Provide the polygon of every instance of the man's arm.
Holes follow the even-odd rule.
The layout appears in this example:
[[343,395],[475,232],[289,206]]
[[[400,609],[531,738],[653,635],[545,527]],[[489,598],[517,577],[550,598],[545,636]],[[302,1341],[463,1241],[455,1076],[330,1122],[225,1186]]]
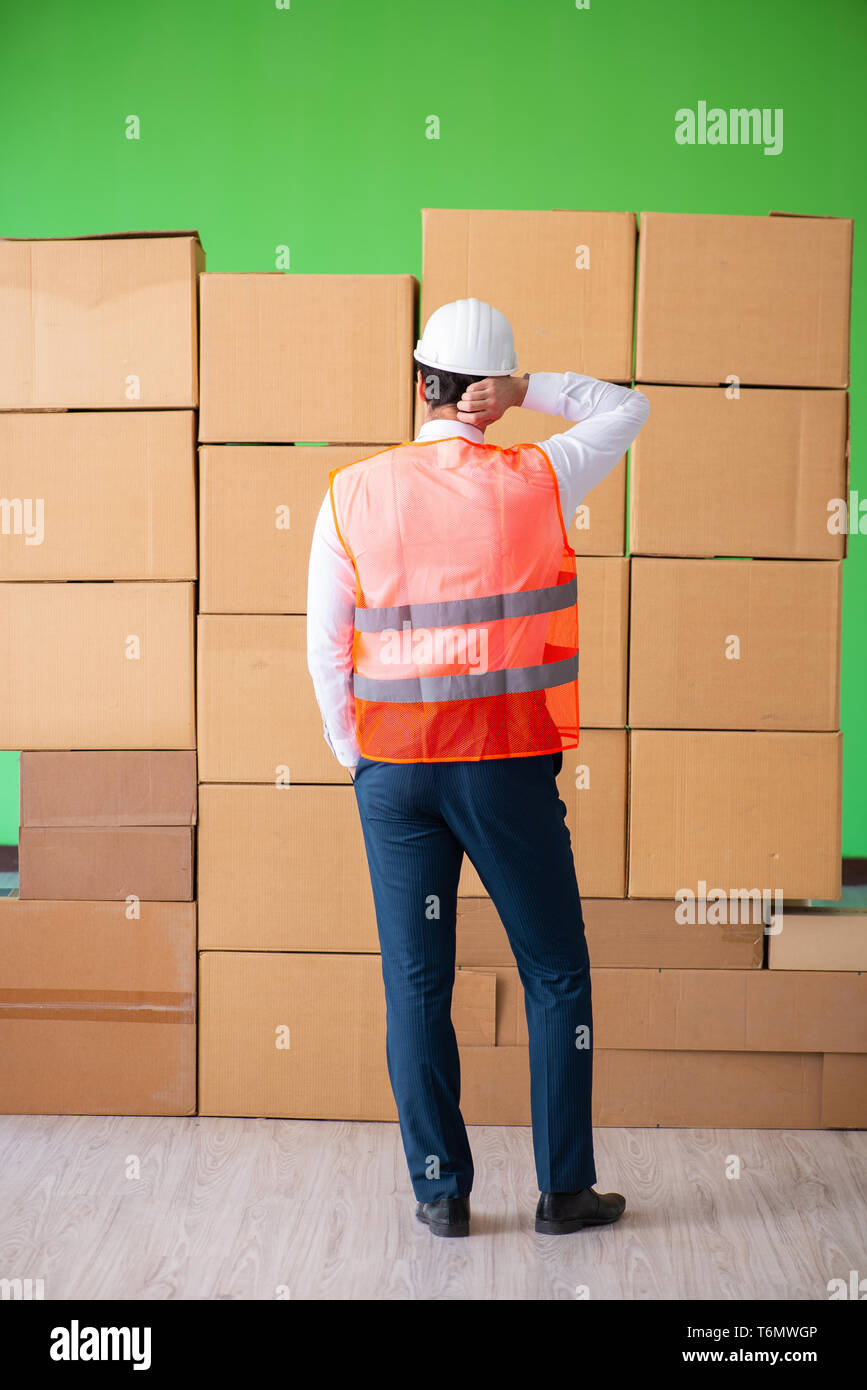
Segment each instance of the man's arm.
[[617,465],[649,416],[650,401],[642,392],[575,373],[558,373],[536,373],[520,378],[491,378],[470,385],[458,405],[458,418],[485,427],[514,405],[576,421],[572,428],[540,442],[551,461],[558,480],[564,521],[567,529],[588,493]]
[[323,500],[314,530],[309,561],[307,609],[307,662],[323,721],[324,738],[342,766],[353,769],[360,756],[356,734],[354,697],[352,683],[352,652],[355,610],[355,578],[353,566],[336,534],[329,492]]
[[572,428],[540,443],[548,455],[558,479],[564,522],[568,529],[578,509],[588,494],[619,462],[645,423],[650,411],[650,401],[642,392],[579,374],[568,373],[532,373],[523,404],[524,408],[551,415],[560,415],[577,422]]

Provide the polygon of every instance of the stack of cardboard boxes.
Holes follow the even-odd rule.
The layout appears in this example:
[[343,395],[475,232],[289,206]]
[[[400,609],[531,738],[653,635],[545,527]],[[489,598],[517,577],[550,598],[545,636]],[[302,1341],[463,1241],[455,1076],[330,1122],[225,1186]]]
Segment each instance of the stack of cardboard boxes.
[[[763,897],[769,967],[749,983],[761,1028],[750,1017],[721,1039],[721,1050],[745,1049],[745,1065],[759,1060],[780,1072],[801,1054],[802,1078],[787,1107],[825,1126],[864,1124],[867,1086],[862,969],[867,963],[867,925],[855,950],[853,919],[813,918],[805,937],[821,947],[827,965],[820,975],[798,951],[799,930],[785,904],[841,897],[840,634],[845,529],[834,522],[848,501],[848,403],[852,222],[834,218],[646,215],[640,221],[635,379],[651,400],[651,415],[632,452],[630,519],[631,555],[629,894],[671,900],[682,889],[708,901],[706,920],[724,927]],[[685,931],[713,930],[698,917]],[[697,998],[706,988],[698,977],[689,986]],[[785,977],[774,970],[779,956],[789,964]],[[706,1008],[721,998],[719,982]],[[842,930],[848,950],[834,946]]]
[[[423,213],[422,323],[443,302],[473,296],[496,305],[510,320],[521,370],[572,371],[623,384],[631,382],[636,222],[633,212],[428,210]],[[628,560],[626,556],[626,458],[588,496],[569,526],[568,538],[575,551],[579,601],[581,747],[565,752],[558,782],[572,839],[594,964],[636,964],[649,944],[632,945],[630,935],[613,945],[626,891]],[[475,1044],[461,1047],[463,1112],[469,1123],[529,1123],[528,1047],[521,984],[504,929],[473,866],[467,858],[461,874],[457,949],[458,983],[487,981],[483,1034]],[[569,427],[564,420],[521,409],[510,411],[484,435],[488,442],[503,445],[542,440]],[[604,922],[611,929],[594,940],[594,930]]]
[[[422,323],[443,303],[472,296],[496,305],[511,321],[520,369],[585,372],[624,385],[631,380],[636,219],[633,213],[428,210],[423,213]],[[628,563],[626,551],[626,458],[588,496],[567,532],[575,552],[579,602],[581,755],[566,753],[559,785],[568,810],[582,892],[592,899],[622,898],[626,891],[626,838]],[[486,442],[503,446],[544,439],[569,427],[565,420],[521,409],[511,410],[485,433]],[[469,860],[465,859],[459,892],[466,898],[484,897],[484,889]],[[424,418],[417,402],[416,430]]]
[[[653,402],[632,494],[633,549],[679,559],[625,558],[626,460],[590,496],[569,529],[577,553],[581,626],[581,747],[566,754],[559,780],[573,842],[593,967],[596,1062],[593,1118],[597,1124],[810,1126],[863,1123],[862,1105],[846,1087],[864,1063],[862,977],[855,971],[773,973],[763,968],[767,902],[716,918],[698,903],[691,926],[674,895],[693,884],[779,888],[790,898],[840,895],[839,626],[841,540],[826,533],[827,498],[845,494],[849,224],[825,223],[833,242],[817,269],[813,220],[773,224],[800,240],[782,264],[813,258],[812,287],[789,305],[808,338],[793,379],[763,373],[743,351],[747,328],[778,343],[780,303],[734,302],[726,285],[699,312],[706,339],[719,339],[710,369],[691,345],[673,370],[645,365],[689,324],[688,307],[702,304],[675,236],[668,251],[685,284],[660,284],[655,217],[645,218],[638,377]],[[205,277],[203,302],[202,603],[199,638],[201,961],[200,1107],[203,1113],[395,1119],[384,1056],[385,1016],[372,898],[352,790],[325,746],[305,664],[302,612],[311,531],[331,467],[408,436],[412,310],[373,300],[378,278]],[[631,382],[636,224],[631,213],[425,211],[422,324],[439,304],[470,295],[495,303],[512,321],[521,366]],[[468,1123],[529,1122],[528,1046],[521,985],[501,922],[468,860],[461,878],[453,1019],[462,1057],[462,1110]],[[505,445],[562,431],[564,421],[511,411],[485,438]],[[750,239],[738,251],[744,283],[769,290],[783,248],[758,255]],[[347,384],[365,362],[382,363],[358,388],[360,416],[332,384],[344,344],[356,344]],[[741,370],[741,433],[725,435],[718,412],[735,404],[719,386]],[[650,543],[642,501],[647,494],[675,549]],[[711,286],[733,247],[695,272]],[[802,361],[834,356],[837,364],[805,376]],[[301,448],[300,437],[327,438],[332,448]],[[730,219],[732,235],[767,219]],[[396,381],[385,348],[405,364]],[[725,311],[737,327],[723,344]],[[665,482],[652,485],[649,458]]]
[[[196,895],[198,899],[199,1111],[205,1114],[396,1120],[385,1057],[385,1005],[372,892],[351,778],[328,750],[306,663],[309,544],[332,469],[413,437],[422,419],[414,389],[417,285],[410,275],[206,274],[195,233],[1,244],[0,445],[0,747],[22,749],[21,902],[0,902],[4,970],[0,1022],[8,1058],[0,1104],[6,1111],[194,1112]],[[632,451],[628,556],[626,459],[592,492],[569,528],[578,559],[581,745],[565,752],[559,783],[573,845],[592,963],[595,1034],[594,1122],[599,1125],[858,1126],[867,1122],[864,919],[804,909],[808,900],[840,898],[840,603],[845,534],[828,525],[830,503],[847,499],[847,390],[851,223],[840,219],[671,216],[633,213],[425,211],[422,324],[439,304],[470,295],[495,303],[512,321],[521,370],[576,371],[643,389],[652,414]],[[468,1123],[529,1123],[528,1042],[521,984],[501,921],[468,859],[460,883],[453,1020],[462,1057],[462,1110]],[[567,425],[523,410],[510,412],[485,437],[496,445],[544,439]],[[194,457],[200,379],[198,514]],[[197,379],[196,284],[202,307]]]
[[395,1119],[384,1053],[384,998],[371,890],[351,777],[327,747],[307,665],[306,640],[307,572],[313,529],[333,468],[409,438],[417,282],[409,275],[287,275],[275,273],[203,275],[200,441],[200,615],[198,619],[200,1058],[201,1113]]
[[[626,460],[589,495],[569,529],[569,538],[578,555],[581,735],[579,749],[566,751],[558,781],[572,839],[593,970],[595,1046],[594,1122],[598,1124],[714,1123],[731,1112],[742,1081],[737,1065],[715,1078],[710,1096],[708,1069],[716,1062],[710,1050],[678,1053],[680,991],[686,972],[712,980],[721,968],[742,972],[761,963],[761,925],[739,927],[728,933],[687,934],[676,922],[671,902],[627,901],[627,729],[629,560],[626,553]],[[632,381],[636,219],[632,213],[428,211],[424,215],[423,318],[448,299],[471,295],[494,302],[512,322],[522,369],[572,371],[624,384]],[[528,1123],[530,1118],[528,1042],[521,984],[502,923],[469,864],[462,875],[457,944],[458,978],[488,979],[491,1045],[462,1048],[462,1109],[470,1123]],[[542,417],[515,410],[485,434],[487,440],[506,445],[529,439],[542,440],[568,427],[563,419]],[[751,1122],[760,1123],[761,1108],[752,1096]],[[702,1035],[695,1028],[691,1049]]]
[[[208,275],[202,281],[201,613],[199,627],[200,1108],[202,1112],[370,1119],[396,1119],[385,1063],[385,1010],[375,918],[362,837],[350,779],[328,751],[306,666],[305,622],[307,566],[314,519],[326,494],[329,469],[413,436],[415,308],[411,277]],[[631,375],[636,217],[630,214],[479,214],[425,213],[423,321],[443,301],[474,293],[504,307],[515,328],[519,354],[547,354],[552,323],[565,325],[553,348],[564,366],[583,368],[586,352],[600,356],[607,376],[625,382]],[[582,768],[571,765],[561,781],[593,893],[622,899],[626,889],[626,692],[628,562],[625,558],[625,459],[581,511],[572,528],[582,591]],[[467,1121],[514,1119],[515,1094],[486,1085],[484,1068],[493,1056],[522,1055],[516,971],[459,970],[453,1000],[453,1019],[467,1074]],[[563,423],[522,412],[488,434],[494,443],[547,436]],[[543,265],[556,244],[564,261],[542,284],[520,275],[518,249],[533,238]],[[489,289],[454,278],[468,260],[466,241],[478,236],[477,262],[497,274]],[[592,234],[601,268],[591,294],[575,272],[575,257]],[[470,910],[482,886],[467,860],[461,886]],[[328,447],[303,447],[299,439],[329,440]]]
[[195,1109],[195,926],[193,837],[196,809],[193,636],[196,566],[195,495],[195,408],[197,404],[197,279],[205,259],[196,233],[137,233],[99,238],[0,241],[0,457],[4,463],[0,509],[0,746],[21,751],[20,900],[0,900],[2,1075],[0,1109],[14,1112],[193,1113]]
[[[581,745],[565,755],[560,785],[572,836],[593,969],[596,1058],[593,1119],[599,1124],[836,1126],[866,1123],[867,1064],[864,1012],[865,917],[802,915],[787,937],[779,901],[840,897],[840,591],[845,539],[828,528],[834,500],[847,498],[847,406],[851,223],[834,219],[662,217],[648,213],[640,226],[636,381],[651,399],[651,415],[632,452],[629,562],[578,560],[581,625]],[[581,371],[617,382],[631,375],[594,334],[592,308],[604,305],[606,330],[627,329],[631,364],[631,320],[610,281],[612,232],[626,215],[432,211],[425,214],[424,315],[449,298],[472,294],[496,303],[514,323],[522,367]],[[527,1034],[520,983],[502,925],[471,868],[463,876],[458,935],[460,972],[493,977],[494,1047],[462,1047],[464,1114],[484,1122],[529,1121]],[[616,653],[594,625],[602,617],[588,572],[592,563],[630,565],[629,774],[604,753],[612,707],[596,703],[596,657],[616,671]],[[486,437],[503,444],[547,437],[565,424],[512,413]],[[629,833],[622,878],[605,874],[628,802]],[[793,941],[795,930],[827,964],[819,976]],[[590,495],[589,517],[605,498],[605,484]],[[593,532],[569,535],[580,556]],[[619,626],[605,614],[606,638]]]
[[[813,1010],[836,1010],[849,1004],[840,994],[840,974],[857,974],[862,979],[867,966],[867,912],[828,906],[806,910],[790,909],[785,912],[784,930],[769,937],[768,965],[771,972],[798,972],[802,984],[809,982]],[[832,1128],[867,1128],[867,1064],[862,1041],[856,1051],[837,1050],[825,1053],[822,1059],[822,1124]],[[806,972],[824,972],[831,982],[824,988],[819,975]],[[859,997],[856,1003],[863,1017],[863,999]]]

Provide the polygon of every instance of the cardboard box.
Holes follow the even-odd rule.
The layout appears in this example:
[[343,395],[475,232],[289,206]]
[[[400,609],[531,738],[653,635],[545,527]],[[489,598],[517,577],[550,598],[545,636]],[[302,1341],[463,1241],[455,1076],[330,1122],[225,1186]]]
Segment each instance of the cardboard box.
[[125,900],[131,896],[150,901],[190,901],[193,897],[193,828],[181,826],[124,826],[86,827],[22,828],[19,835],[20,899]]
[[[484,1006],[486,1024],[492,1017],[495,1025],[487,1037],[466,1036],[470,1030],[465,1028],[465,1035],[458,1040],[464,1045],[516,1046],[528,1043],[528,1036],[523,987],[517,967],[499,967],[482,970],[477,967],[458,965],[455,980],[472,981],[479,1010]],[[487,994],[483,992],[484,985],[490,990],[493,1008],[490,1014]]]
[[[763,955],[763,928],[762,923],[682,924],[675,917],[675,904],[668,900],[582,898],[582,914],[592,967],[711,969],[760,969]],[[457,960],[460,966],[498,970],[515,965],[505,929],[490,899],[460,898],[458,902],[457,935]]]
[[207,951],[200,952],[199,1114],[374,1120],[396,1120],[397,1114],[388,1077],[386,1057],[386,1011],[380,959],[375,955]]
[[[867,980],[859,973],[796,971],[774,974],[764,970],[599,968],[591,966],[595,1047],[603,1049],[740,1052],[867,1052]],[[458,973],[473,976],[483,1002],[482,982],[489,981],[496,1001],[496,1045],[517,1046],[529,1041],[523,991],[517,966],[487,967],[461,966]]]
[[[627,737],[626,729],[581,729],[579,748],[564,750],[562,768],[557,780],[560,797],[566,807],[566,823],[570,833],[580,890],[594,898],[623,898],[626,890],[626,809]],[[465,855],[458,890],[463,897],[486,896],[486,889],[469,857]]]
[[630,381],[632,373],[632,351],[636,222],[635,213],[567,210],[540,211],[427,209],[422,209],[423,259],[421,329],[435,309],[448,302],[471,297],[490,303],[506,315],[512,326],[520,371],[574,371],[610,381]]
[[[822,1057],[787,1053],[652,1052],[598,1049],[594,1056],[592,1119],[595,1127],[704,1128],[820,1128],[822,1100]],[[468,1047],[461,1049],[461,1111],[467,1125],[529,1125],[531,1120],[529,1059],[527,1047]]]
[[840,667],[842,562],[667,559],[633,558],[631,568],[629,691],[629,725],[634,728],[684,729],[837,730],[840,723]]
[[769,969],[783,971],[867,971],[867,911],[847,909],[813,909],[798,911],[784,907],[781,920],[774,921],[775,930],[769,931]]
[[456,940],[456,964],[458,968],[464,967],[487,970],[514,966],[515,961],[505,928],[491,900],[486,897],[471,897],[460,895],[457,901]]
[[[309,557],[315,521],[328,491],[328,471],[366,456],[362,447],[294,446],[202,446],[200,450],[200,566],[199,611],[210,613],[306,613]],[[626,466],[624,461],[594,490],[568,530],[570,542],[579,554],[623,555],[625,547],[625,492]]]
[[[385,1008],[378,956],[207,951],[200,954],[200,1110],[201,1114],[372,1120],[396,1120],[385,1061]],[[593,1124],[623,1126],[817,1128],[822,1124],[823,1056],[799,1052],[597,1049],[594,1056]],[[466,1040],[480,1029],[464,1030],[472,1008],[469,995],[462,997],[472,976],[476,1004],[487,972],[458,971],[452,1017],[461,1019],[461,1108],[466,1124],[529,1124],[529,1055],[527,1046],[474,1045]],[[756,983],[762,976],[742,971],[738,980]],[[829,1091],[826,1114],[833,1116]]]
[[352,787],[304,786],[204,785],[200,791],[198,854],[199,941],[201,949],[338,952],[378,952],[379,944],[371,886],[359,816]]
[[593,969],[592,976],[595,1045],[602,1049],[741,1052],[844,1053],[867,1051],[867,977],[854,972],[738,970],[673,970]]
[[579,625],[579,712],[582,729],[622,728],[626,725],[629,564],[626,558],[579,557],[576,561]]
[[265,615],[244,616],[206,615],[198,617],[198,659],[197,676],[199,777],[202,782],[351,783],[350,772],[339,763],[324,738],[322,719],[307,665],[305,616]]
[[20,755],[20,823],[22,827],[92,826],[192,826],[196,824],[197,782],[195,751],[30,751]]
[[3,983],[0,992],[0,1044],[5,1062],[0,1072],[0,1112],[23,1114],[190,1115],[195,1113],[196,999],[196,935],[194,903],[140,902],[136,908],[105,902],[23,902],[0,898],[0,953],[3,959]]
[[849,498],[847,461],[848,397],[844,391],[745,389],[731,400],[724,389],[649,385],[642,388],[651,403],[650,415],[630,451],[630,550],[633,555],[711,556],[745,556],[787,559],[842,559],[846,553],[846,537],[829,531],[829,502]]
[[755,216],[642,212],[639,233],[636,350],[637,382],[718,385],[736,377],[742,385],[843,388],[849,385],[849,337],[853,226],[852,219],[803,216]]
[[[579,556],[619,556],[625,554],[626,488],[627,465],[625,457],[589,494],[568,526],[567,535],[569,543]],[[560,421],[560,432],[565,423]]]
[[118,409],[197,406],[197,279],[206,261],[197,231],[136,232],[90,237],[32,239],[0,238],[0,319],[6,328],[0,343],[0,410],[44,408]]
[[190,583],[35,583],[0,583],[0,747],[12,749],[127,749],[194,748],[196,739],[193,685],[193,654],[194,586]]
[[3,461],[3,494],[0,498],[0,580],[195,580],[196,571],[195,415],[190,411],[0,413],[0,457]]
[[411,275],[303,275],[276,273],[204,274],[201,284],[201,382],[200,441],[209,443],[256,442],[396,443],[410,439],[412,402],[412,360],[417,282]]
[[[594,487],[569,523],[567,533],[569,542],[578,555],[621,556],[625,554],[626,528],[626,486],[627,466],[625,455],[618,465],[599,483]],[[519,409],[513,409],[485,431],[485,442],[505,447],[524,442],[542,443],[555,434],[567,431],[574,423],[562,418]],[[417,436],[424,421],[424,410],[416,393],[414,430]]]
[[822,1057],[795,1053],[601,1050],[595,1054],[593,1115],[594,1123],[602,1127],[638,1126],[674,1128],[815,1129],[821,1126]]
[[467,1047],[460,1051],[461,1085],[460,1107],[466,1125],[516,1125],[529,1126],[531,1122],[529,1054],[527,1046],[497,1046],[493,1047]]
[[854,1055],[830,1054],[823,1057],[821,1124],[822,1128],[867,1129],[867,1055],[862,1053]]
[[[397,1114],[388,1076],[386,1054],[386,1011],[380,959],[377,955],[264,952],[202,951],[200,957],[199,1113],[396,1121]],[[494,978],[486,973],[458,971],[455,978],[451,1018],[462,1054],[494,1047]]]
[[500,1026],[500,1010],[503,1003],[497,998],[503,991],[495,973],[456,970],[452,998],[451,1019],[459,1046],[495,1046]]
[[[202,782],[256,782],[351,783],[348,771],[339,764],[325,741],[320,714],[307,664],[305,618],[300,615],[206,615],[199,616],[197,682],[199,775]],[[592,557],[577,561],[580,645],[579,701],[582,724],[588,727],[624,727],[626,710],[626,663],[629,561],[625,559]]]
[[[696,732],[637,730],[630,733],[629,897],[672,898],[683,889],[693,894],[756,890],[782,893],[785,898],[840,898],[841,889],[841,818],[842,736],[838,733]],[[736,901],[719,904],[731,917]]]
[[259,447],[203,446],[200,450],[200,539],[201,573],[198,610],[204,613],[273,613],[300,614],[306,612],[309,558],[315,522],[329,489],[329,471],[365,456],[357,447]]

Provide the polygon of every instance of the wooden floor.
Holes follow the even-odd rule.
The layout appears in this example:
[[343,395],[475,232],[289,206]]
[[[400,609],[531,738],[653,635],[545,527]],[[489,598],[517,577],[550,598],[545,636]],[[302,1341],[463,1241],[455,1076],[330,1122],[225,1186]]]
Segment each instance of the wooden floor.
[[[534,1234],[536,1187],[528,1128],[471,1128],[476,1175],[469,1240],[438,1240],[416,1221],[397,1125],[243,1119],[2,1116],[0,1120],[0,1278],[43,1278],[45,1299],[485,1299],[827,1299],[828,1279],[867,1275],[867,1136],[864,1132],[597,1130],[597,1191],[619,1190],[627,1196],[627,1212],[614,1228],[555,1237]],[[732,1154],[740,1159],[741,1177],[725,1176]]]

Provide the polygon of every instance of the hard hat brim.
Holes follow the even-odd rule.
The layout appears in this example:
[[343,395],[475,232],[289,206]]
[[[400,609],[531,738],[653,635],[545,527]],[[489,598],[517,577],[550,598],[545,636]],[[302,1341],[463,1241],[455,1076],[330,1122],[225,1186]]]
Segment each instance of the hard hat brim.
[[512,368],[504,369],[500,368],[487,370],[475,367],[471,369],[462,364],[434,361],[422,356],[417,349],[414,353],[414,360],[417,364],[463,375],[484,377],[503,376],[510,376],[517,368],[517,361]]

